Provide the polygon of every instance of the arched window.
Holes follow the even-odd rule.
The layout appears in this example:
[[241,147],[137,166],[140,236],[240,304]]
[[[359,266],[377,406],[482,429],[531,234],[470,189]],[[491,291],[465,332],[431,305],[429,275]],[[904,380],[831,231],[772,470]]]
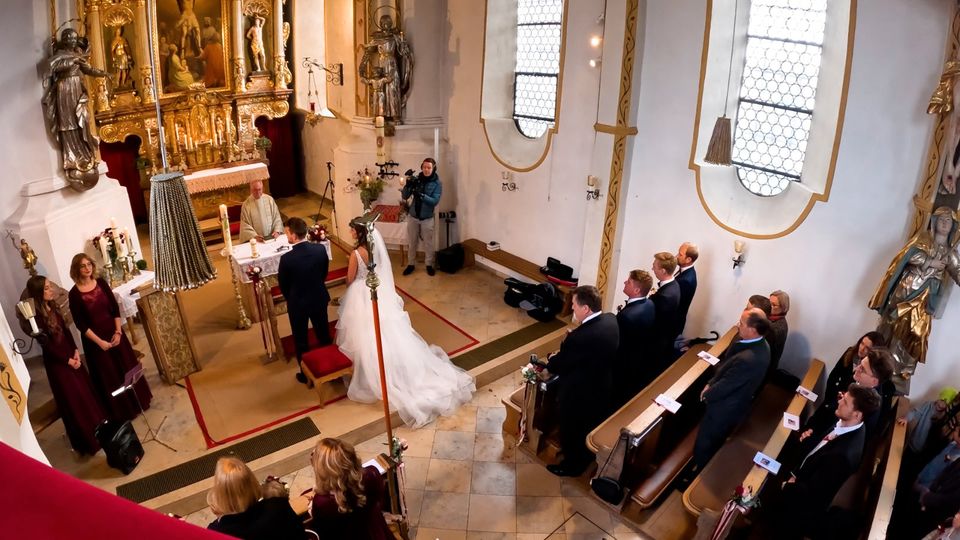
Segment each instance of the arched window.
[[740,182],[755,195],[772,196],[782,193],[793,182],[800,182],[812,120],[820,68],[826,19],[826,0],[751,0],[736,125],[733,143],[733,160]]
[[562,34],[563,0],[517,0],[516,57],[514,88],[513,118],[520,133],[529,138],[538,138],[554,125],[555,117]]

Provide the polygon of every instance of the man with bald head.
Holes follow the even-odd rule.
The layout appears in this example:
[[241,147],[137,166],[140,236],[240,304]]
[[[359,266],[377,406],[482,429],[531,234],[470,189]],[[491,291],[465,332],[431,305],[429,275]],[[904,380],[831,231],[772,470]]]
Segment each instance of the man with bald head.
[[250,183],[250,195],[243,203],[241,209],[241,217],[240,242],[246,242],[254,238],[261,242],[267,239],[272,239],[277,237],[285,231],[278,206],[272,197],[264,192],[263,182],[258,180]]
[[727,437],[748,414],[754,396],[762,385],[770,359],[770,349],[764,338],[770,328],[770,323],[765,313],[756,307],[742,311],[738,326],[739,340],[733,343],[722,356],[716,373],[701,393],[701,399],[705,404],[705,411],[695,442],[693,459],[698,472],[702,469],[723,444]]

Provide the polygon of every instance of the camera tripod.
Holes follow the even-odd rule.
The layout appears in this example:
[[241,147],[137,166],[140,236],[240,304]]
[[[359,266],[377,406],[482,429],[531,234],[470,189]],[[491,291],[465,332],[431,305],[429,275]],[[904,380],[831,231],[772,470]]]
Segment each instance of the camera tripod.
[[328,189],[330,194],[332,218],[333,223],[336,233],[337,240],[342,240],[339,230],[339,226],[337,216],[335,198],[335,185],[332,176],[333,163],[328,161],[326,163],[328,174],[328,178],[324,188],[317,215],[316,214],[315,222],[319,222],[324,204],[327,199]]

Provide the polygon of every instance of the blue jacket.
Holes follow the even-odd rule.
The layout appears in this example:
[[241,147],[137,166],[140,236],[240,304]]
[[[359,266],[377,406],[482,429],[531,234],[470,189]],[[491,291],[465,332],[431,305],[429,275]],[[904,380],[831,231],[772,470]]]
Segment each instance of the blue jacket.
[[442,187],[437,174],[435,173],[425,179],[421,172],[411,181],[406,183],[403,188],[401,194],[403,199],[407,199],[413,196],[413,200],[410,205],[409,214],[417,219],[423,220],[432,218],[434,214],[435,208],[439,202],[442,192]]

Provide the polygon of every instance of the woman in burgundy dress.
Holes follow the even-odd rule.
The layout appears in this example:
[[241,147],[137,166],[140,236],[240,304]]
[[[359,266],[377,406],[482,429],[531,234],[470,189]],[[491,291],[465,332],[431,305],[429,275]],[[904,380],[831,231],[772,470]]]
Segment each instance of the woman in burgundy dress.
[[131,420],[140,413],[140,406],[145,410],[149,408],[152,395],[145,379],[141,378],[134,386],[134,392],[127,391],[117,396],[110,395],[123,384],[126,373],[139,363],[133,349],[122,330],[119,308],[110,286],[102,279],[96,277],[96,266],[92,259],[83,253],[74,255],[69,273],[76,285],[69,291],[69,303],[74,322],[81,334],[83,347],[94,386],[106,407],[110,418],[116,420]]
[[337,439],[328,438],[318,441],[311,457],[316,482],[312,504],[312,528],[323,538],[362,540],[392,540],[394,537],[385,520],[382,507],[386,496],[384,483],[378,470],[372,466],[363,468],[352,446]]
[[27,281],[27,290],[36,307],[36,321],[41,333],[36,337],[42,347],[44,364],[50,386],[65,427],[66,433],[74,450],[81,454],[94,454],[101,448],[95,436],[95,428],[106,419],[106,414],[96,394],[89,374],[82,365],[79,352],[72,336],[54,302],[55,290],[44,276],[34,276]]

